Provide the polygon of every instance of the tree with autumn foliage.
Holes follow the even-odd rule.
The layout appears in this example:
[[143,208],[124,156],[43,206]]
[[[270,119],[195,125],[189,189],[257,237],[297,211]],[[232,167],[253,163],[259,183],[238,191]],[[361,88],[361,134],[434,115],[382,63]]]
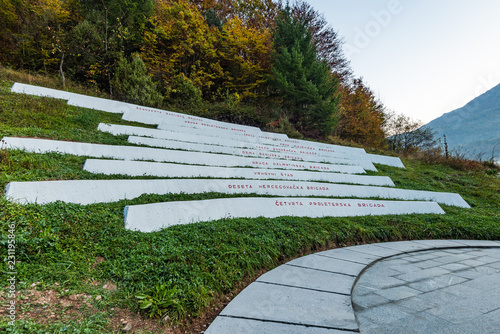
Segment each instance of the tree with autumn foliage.
[[141,52],[141,57],[154,78],[162,88],[164,95],[168,98],[172,94],[177,93],[178,83],[186,82],[198,89],[203,93],[209,93],[216,79],[222,76],[224,71],[220,63],[219,54],[216,48],[221,33],[217,27],[209,27],[206,23],[204,17],[195,5],[186,0],[178,0],[170,1],[160,0],[155,3],[154,15],[150,19],[150,28],[145,32]]
[[338,124],[335,130],[335,134],[340,138],[353,141],[367,146],[376,147],[381,147],[385,145],[385,134],[383,129],[385,118],[385,108],[375,97],[373,93],[364,83],[361,79],[354,79],[352,84],[347,86],[342,86],[342,96],[340,104],[340,116]]

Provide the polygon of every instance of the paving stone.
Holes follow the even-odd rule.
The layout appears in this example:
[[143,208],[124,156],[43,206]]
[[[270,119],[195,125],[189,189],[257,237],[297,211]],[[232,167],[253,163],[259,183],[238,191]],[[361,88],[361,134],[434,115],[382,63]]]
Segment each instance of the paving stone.
[[472,267],[483,266],[487,264],[486,262],[481,261],[474,259],[466,259],[468,260],[463,260],[459,262],[458,263],[466,265]]
[[466,278],[473,279],[487,275],[492,275],[499,272],[499,270],[494,268],[489,265],[487,266],[479,266],[470,268],[466,270],[459,271],[454,273],[455,275]]
[[384,324],[391,323],[400,319],[408,317],[412,313],[404,311],[400,308],[394,308],[384,307],[383,305],[364,309],[356,313],[356,316],[360,324],[362,330],[362,319],[367,319],[374,323],[379,324]]
[[361,284],[358,284],[356,283],[351,291],[351,294],[353,298],[356,296],[363,296],[371,294],[375,293],[373,292],[379,289],[369,286]]
[[457,242],[470,247],[500,247],[500,241],[482,240],[456,240],[456,242]]
[[418,290],[422,292],[427,292],[439,289],[458,284],[468,281],[468,279],[463,278],[459,276],[447,274],[441,276],[429,278],[424,280],[409,284],[408,286],[414,289]]
[[462,284],[458,284],[458,285],[451,286],[442,288],[441,291],[461,298],[476,298],[481,294],[481,290],[472,287],[466,286]]
[[426,279],[450,273],[450,271],[438,267],[434,267],[432,268],[422,269],[422,270],[396,276],[397,279],[403,280],[409,282],[415,282],[417,281]]
[[431,304],[427,301],[418,297],[419,296],[415,296],[415,297],[403,299],[401,300],[395,300],[393,304],[397,307],[403,307],[406,309],[416,313],[426,310],[432,307],[432,304]]
[[369,244],[367,245],[362,245],[350,247],[351,250],[354,251],[376,256],[383,257],[388,257],[401,254],[402,252],[400,251],[388,248],[381,247],[376,245],[377,244]]
[[476,257],[475,256],[470,254],[465,253],[461,254],[451,254],[439,256],[434,259],[435,261],[440,262],[444,264],[453,263],[457,263],[463,261],[471,260]]
[[402,253],[410,252],[415,251],[420,251],[428,249],[428,247],[419,243],[411,241],[401,241],[397,242],[389,242],[377,243],[377,246],[384,247],[396,250]]
[[348,261],[362,264],[366,264],[366,265],[371,263],[379,258],[378,256],[357,252],[350,250],[350,248],[339,248],[330,250],[316,253],[318,255],[339,259]]
[[492,263],[490,263],[487,265],[488,267],[500,270],[500,261]]
[[336,273],[340,273],[348,275],[357,276],[365,267],[365,265],[347,261],[315,255],[314,254],[308,256],[295,259],[287,263],[288,265],[320,270]]
[[343,294],[350,295],[351,289],[355,279],[354,277],[310,269],[286,265],[282,265],[264,274],[257,279],[257,282],[271,283],[280,285],[291,286]]
[[423,269],[433,268],[439,266],[442,268],[443,268],[442,262],[439,262],[435,260],[423,260],[425,261],[417,262],[413,263],[414,266],[418,268]]
[[449,305],[449,301],[457,300],[457,297],[440,289],[436,290],[423,293],[418,295],[418,299],[419,298],[426,301],[434,307],[440,306],[443,305]]
[[373,326],[370,322],[370,327],[365,328],[361,322],[360,324],[360,331],[364,334],[398,334],[402,333],[411,334],[418,334],[443,333],[443,329],[449,328],[450,323],[442,319],[423,312],[420,313],[410,314],[406,317],[404,317],[386,324],[378,324],[378,326]]
[[275,285],[253,282],[232,300],[220,314],[224,316],[239,317],[309,326],[317,326],[340,329],[357,330],[358,327],[354,317],[349,296],[345,296],[331,293],[321,292],[291,287],[286,287]]
[[400,257],[406,259],[411,262],[417,262],[429,260],[433,260],[436,256],[433,251],[421,251],[423,252],[419,252],[411,253]]
[[462,247],[467,246],[467,244],[462,242],[459,240],[441,240],[435,239],[437,240],[415,240],[414,242],[422,244],[431,247],[443,248],[450,247]]
[[379,295],[372,293],[365,295],[358,294],[358,290],[361,290],[362,287],[356,286],[353,291],[352,300],[353,307],[355,312],[361,311],[367,308],[370,308],[389,303],[391,300]]
[[485,265],[488,265],[497,262],[499,262],[499,259],[494,257],[492,257],[488,255],[483,255],[485,256],[480,256],[473,259],[474,260],[479,261],[485,263]]
[[500,291],[500,272],[499,272],[488,275],[483,275],[479,277],[472,279],[462,284],[465,286],[471,287],[485,291],[490,291],[488,292],[493,293],[497,291]]
[[427,313],[455,324],[459,324],[468,321],[477,317],[483,314],[482,312],[478,310],[475,306],[469,305],[458,305],[455,300],[452,305],[447,304],[432,308],[425,311]]
[[225,317],[217,317],[205,332],[205,334],[254,334],[258,333],[261,334],[346,334],[350,332],[333,329],[330,329],[318,327],[308,327],[300,325],[266,322],[257,320]]
[[[399,265],[395,265],[390,261],[386,261],[382,260],[380,261],[375,263],[377,267],[377,272],[383,272],[383,276],[382,274],[381,277],[389,277],[399,275],[402,273],[399,269],[398,271]],[[367,270],[367,274],[369,274],[369,269],[374,265],[370,266],[369,266]]]
[[390,300],[395,301],[419,295],[421,293],[420,291],[407,286],[395,286],[397,287],[386,288],[375,291],[375,294],[379,295]]
[[458,263],[448,263],[450,264],[441,265],[441,268],[452,271],[453,272],[461,271],[465,270],[469,268],[467,265]]
[[358,281],[356,285],[364,286],[375,289],[384,289],[401,286],[407,284],[407,282],[394,277],[382,277],[376,273],[371,274],[370,272],[365,272]]

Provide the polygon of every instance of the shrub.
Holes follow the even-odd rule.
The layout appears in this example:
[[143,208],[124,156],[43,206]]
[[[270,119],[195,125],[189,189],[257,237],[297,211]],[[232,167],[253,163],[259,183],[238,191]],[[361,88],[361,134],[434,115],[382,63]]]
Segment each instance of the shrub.
[[174,86],[170,93],[170,97],[171,101],[177,105],[186,107],[195,108],[200,106],[203,102],[201,90],[195,86],[193,82],[182,73],[177,76],[174,82]]
[[114,92],[115,96],[122,100],[142,105],[157,106],[162,103],[163,99],[156,86],[147,73],[146,66],[139,56],[134,56],[131,62],[121,56],[116,67],[113,83]]

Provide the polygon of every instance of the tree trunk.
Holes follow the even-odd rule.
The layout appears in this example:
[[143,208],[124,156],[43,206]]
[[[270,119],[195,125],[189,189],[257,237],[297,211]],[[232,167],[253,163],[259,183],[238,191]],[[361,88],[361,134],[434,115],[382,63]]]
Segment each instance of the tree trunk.
[[61,77],[62,81],[62,85],[64,89],[65,87],[65,76],[63,71],[63,67],[64,57],[65,55],[63,51],[61,54],[61,56],[59,70]]

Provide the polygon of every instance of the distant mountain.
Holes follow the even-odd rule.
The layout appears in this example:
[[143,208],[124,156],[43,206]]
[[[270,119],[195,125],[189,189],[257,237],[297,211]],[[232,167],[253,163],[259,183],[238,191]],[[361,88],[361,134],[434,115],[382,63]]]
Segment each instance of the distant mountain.
[[425,126],[433,129],[436,133],[436,138],[442,138],[445,134],[450,153],[453,150],[470,158],[476,158],[480,157],[483,161],[491,158],[494,151],[495,160],[500,161],[500,84],[469,102],[463,107],[447,113],[425,125]]

